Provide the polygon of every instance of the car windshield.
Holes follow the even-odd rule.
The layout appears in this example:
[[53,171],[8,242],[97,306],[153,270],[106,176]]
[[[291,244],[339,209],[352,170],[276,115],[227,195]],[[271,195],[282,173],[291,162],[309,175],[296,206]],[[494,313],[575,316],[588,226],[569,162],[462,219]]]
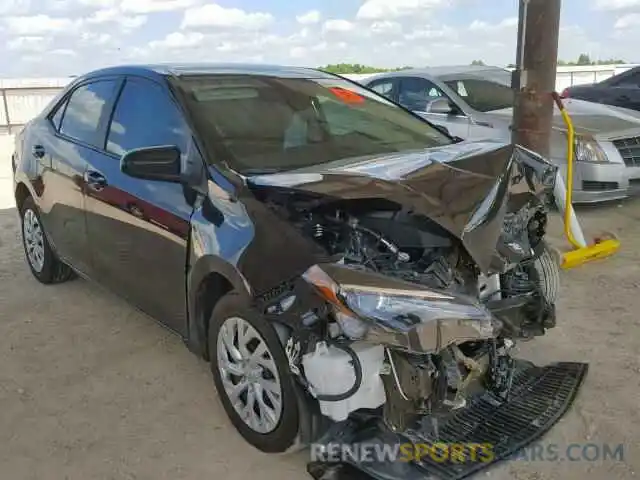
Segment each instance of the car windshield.
[[240,174],[251,174],[287,171],[350,158],[393,153],[451,144],[452,140],[434,127],[371,91],[339,78],[279,78],[264,76],[236,75],[196,75],[181,77],[177,83],[196,128],[214,159],[224,162]]
[[458,78],[453,78],[449,77],[443,80],[446,85],[453,90],[473,109],[480,112],[488,112],[513,107],[514,101],[514,92],[510,85],[510,74],[506,71],[500,71],[498,72],[488,72],[487,74],[462,76]]

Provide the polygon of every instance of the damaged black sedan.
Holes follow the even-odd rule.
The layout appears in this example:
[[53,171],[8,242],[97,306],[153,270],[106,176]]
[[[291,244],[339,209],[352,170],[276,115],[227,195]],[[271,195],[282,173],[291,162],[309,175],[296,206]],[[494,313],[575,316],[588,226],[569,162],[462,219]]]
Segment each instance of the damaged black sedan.
[[[513,145],[460,141],[382,96],[339,77],[310,69],[233,65],[119,67],[96,71],[77,79],[17,136],[13,164],[16,201],[21,216],[25,252],[31,272],[41,283],[58,283],[79,274],[106,286],[181,336],[193,352],[209,361],[218,393],[231,422],[248,442],[264,452],[283,452],[326,439],[337,431],[363,442],[389,434],[417,441],[425,420],[478,412],[478,399],[513,409],[525,390],[535,393],[553,387],[541,380],[545,371],[520,366],[510,353],[516,341],[542,335],[555,325],[559,278],[557,259],[545,242],[548,198],[557,169],[531,151]],[[524,371],[541,382],[539,387],[527,387]],[[408,478],[406,471],[388,471],[384,478]],[[556,418],[563,408],[552,388]],[[386,467],[370,467],[374,476]],[[550,423],[537,418],[541,430]]]

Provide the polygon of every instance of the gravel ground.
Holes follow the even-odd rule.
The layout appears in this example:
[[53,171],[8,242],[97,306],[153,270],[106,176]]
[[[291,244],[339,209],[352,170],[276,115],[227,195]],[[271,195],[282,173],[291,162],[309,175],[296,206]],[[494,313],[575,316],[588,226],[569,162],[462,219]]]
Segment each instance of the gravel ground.
[[[0,434],[2,478],[13,480],[32,479],[172,479],[222,478],[244,480],[259,471],[262,479],[305,479],[306,452],[283,457],[262,455],[245,444],[230,425],[215,394],[207,365],[191,355],[177,338],[122,301],[83,279],[53,287],[40,286],[31,276],[23,259],[16,212],[12,205],[6,162],[0,162]],[[589,233],[608,229],[621,237],[623,248],[615,257],[565,273],[558,327],[551,334],[521,347],[521,355],[542,363],[557,360],[590,362],[590,373],[574,408],[541,442],[557,445],[562,458],[568,445],[579,443],[624,445],[624,461],[510,461],[479,476],[496,479],[629,479],[640,473],[640,457],[635,457],[640,438],[638,431],[640,396],[640,341],[638,316],[632,312],[640,310],[640,225],[640,199],[622,204],[579,211]]]

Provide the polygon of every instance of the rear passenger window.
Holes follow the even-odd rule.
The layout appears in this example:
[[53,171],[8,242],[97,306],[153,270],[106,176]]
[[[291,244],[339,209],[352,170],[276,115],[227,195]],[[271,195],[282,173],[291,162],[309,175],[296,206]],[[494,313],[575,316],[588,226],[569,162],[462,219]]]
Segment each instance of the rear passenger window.
[[176,145],[184,152],[187,146],[188,130],[180,112],[166,91],[159,85],[153,81],[135,78],[127,80],[117,104],[109,131],[106,150],[117,155],[122,155],[131,150],[139,148],[166,145]]
[[114,94],[116,84],[116,80],[103,80],[84,85],[76,89],[71,95],[64,113],[60,127],[60,132],[71,138],[98,147],[102,147],[103,138],[100,138],[98,130],[101,120],[106,113],[106,108],[111,101]]

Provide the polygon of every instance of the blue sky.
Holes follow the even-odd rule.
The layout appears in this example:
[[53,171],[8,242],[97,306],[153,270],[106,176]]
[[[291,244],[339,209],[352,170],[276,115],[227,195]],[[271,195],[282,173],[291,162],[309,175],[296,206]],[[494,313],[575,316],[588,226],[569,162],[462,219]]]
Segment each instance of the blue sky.
[[[189,61],[252,61],[315,66],[338,62],[361,63],[381,66],[465,64],[479,58],[490,64],[505,65],[513,61],[515,55],[517,0],[300,0],[296,1],[218,0],[214,3],[204,0],[0,0],[0,77],[29,76],[63,76],[118,63]],[[636,46],[640,39],[640,0],[563,0],[559,57],[573,60],[583,51],[595,58],[622,58],[630,62],[640,61]]]

